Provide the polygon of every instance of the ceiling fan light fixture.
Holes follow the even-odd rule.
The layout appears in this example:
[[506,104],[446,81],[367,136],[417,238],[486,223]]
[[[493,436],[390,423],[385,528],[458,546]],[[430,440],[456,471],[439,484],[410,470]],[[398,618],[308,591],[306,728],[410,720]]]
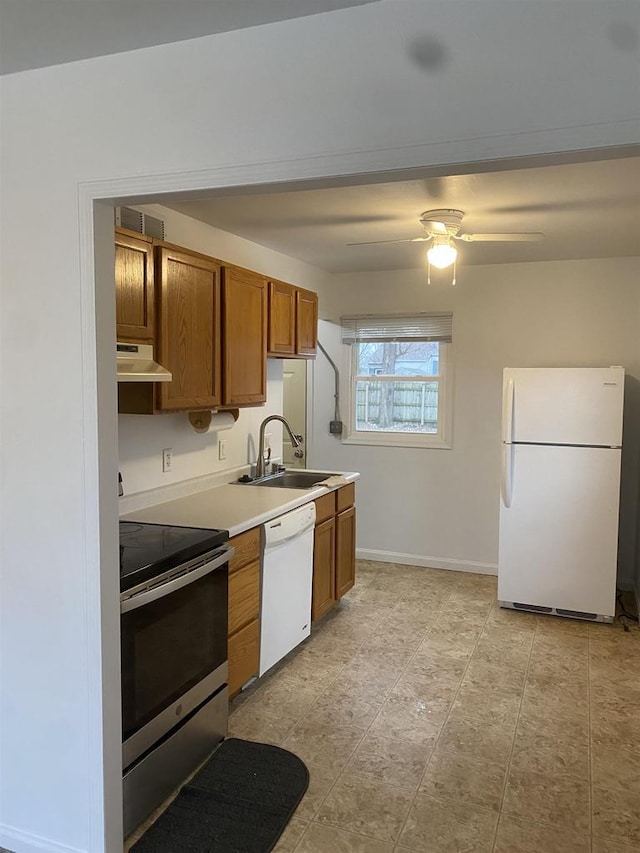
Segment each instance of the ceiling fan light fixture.
[[444,269],[454,264],[457,257],[457,249],[453,246],[447,237],[445,240],[436,242],[427,250],[427,257],[429,264],[439,269]]

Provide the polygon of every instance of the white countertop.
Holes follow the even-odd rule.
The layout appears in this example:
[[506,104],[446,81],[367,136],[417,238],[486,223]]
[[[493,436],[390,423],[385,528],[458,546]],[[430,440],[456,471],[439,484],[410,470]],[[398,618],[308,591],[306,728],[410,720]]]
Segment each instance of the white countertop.
[[[172,525],[227,529],[230,536],[234,536],[324,495],[340,486],[329,489],[321,485],[304,490],[298,489],[232,484],[227,484],[211,488],[131,512],[121,516],[121,520],[125,520]],[[360,475],[355,472],[339,472],[347,482],[354,482]]]

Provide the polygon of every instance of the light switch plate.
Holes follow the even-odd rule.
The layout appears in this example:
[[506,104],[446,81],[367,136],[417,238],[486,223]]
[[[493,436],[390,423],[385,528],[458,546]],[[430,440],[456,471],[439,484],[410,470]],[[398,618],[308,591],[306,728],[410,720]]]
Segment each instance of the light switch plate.
[[225,460],[227,453],[227,441],[222,439],[218,441],[219,449],[219,460]]

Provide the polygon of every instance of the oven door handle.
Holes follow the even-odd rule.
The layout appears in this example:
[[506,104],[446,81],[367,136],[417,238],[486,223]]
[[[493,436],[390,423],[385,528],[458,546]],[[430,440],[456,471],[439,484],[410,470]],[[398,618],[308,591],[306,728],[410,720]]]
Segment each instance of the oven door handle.
[[227,547],[213,559],[182,575],[172,580],[146,591],[136,594],[121,602],[121,613],[126,613],[151,603],[164,597],[205,576],[226,564],[234,553],[233,547]]

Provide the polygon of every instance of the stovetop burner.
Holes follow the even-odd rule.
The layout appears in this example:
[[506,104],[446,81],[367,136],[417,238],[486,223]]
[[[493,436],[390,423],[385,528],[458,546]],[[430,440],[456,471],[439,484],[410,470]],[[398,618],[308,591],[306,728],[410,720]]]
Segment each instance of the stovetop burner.
[[215,529],[198,528],[125,521],[120,521],[119,526],[120,550],[120,588],[122,592],[210,551],[221,545],[229,539],[228,531]]

